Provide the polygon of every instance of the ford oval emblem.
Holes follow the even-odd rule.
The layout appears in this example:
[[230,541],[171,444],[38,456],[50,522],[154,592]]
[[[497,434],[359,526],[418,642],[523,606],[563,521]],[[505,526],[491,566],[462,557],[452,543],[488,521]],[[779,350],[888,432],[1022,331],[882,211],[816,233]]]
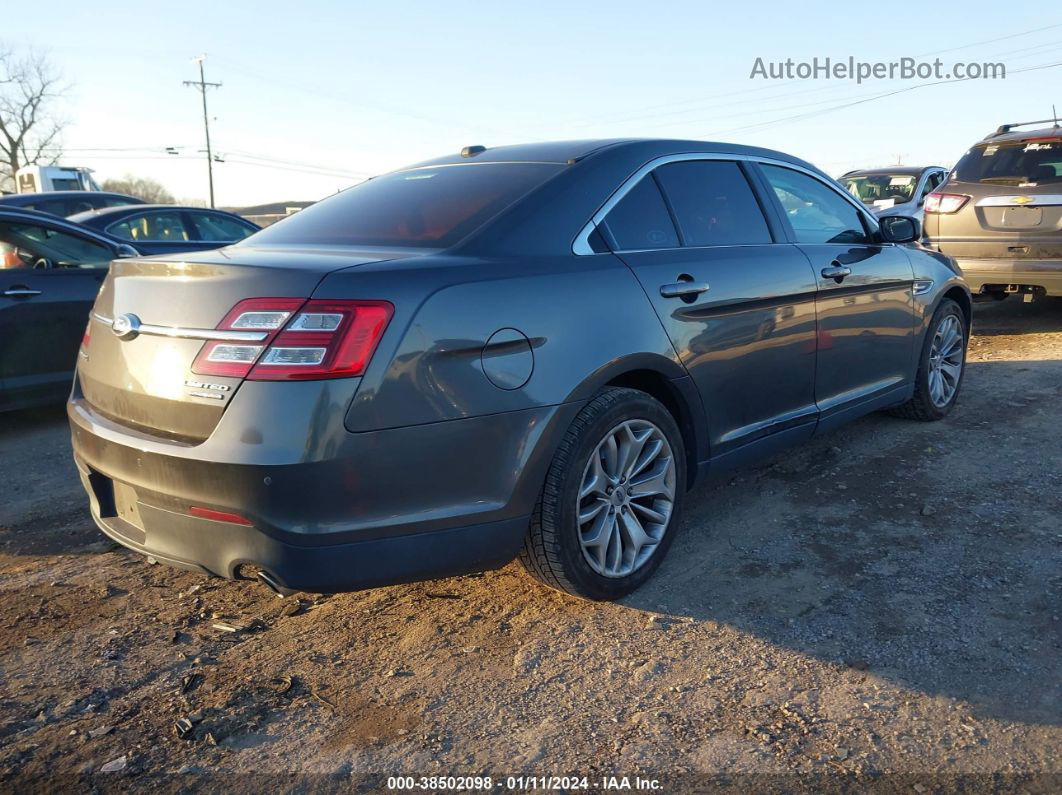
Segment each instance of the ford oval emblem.
[[139,318],[135,314],[127,313],[114,318],[111,326],[112,332],[122,340],[132,340],[138,336],[141,323]]

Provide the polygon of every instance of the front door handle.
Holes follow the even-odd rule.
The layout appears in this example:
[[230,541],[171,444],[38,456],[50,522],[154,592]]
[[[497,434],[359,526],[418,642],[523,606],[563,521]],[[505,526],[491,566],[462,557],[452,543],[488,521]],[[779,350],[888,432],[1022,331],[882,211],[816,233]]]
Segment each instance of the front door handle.
[[841,283],[845,277],[851,274],[851,269],[843,265],[838,261],[834,260],[829,267],[821,269],[821,276],[825,279],[834,279],[837,283]]
[[22,285],[16,285],[5,290],[2,294],[5,297],[29,297],[42,294],[43,291],[31,289]]
[[674,283],[661,285],[659,289],[660,295],[665,298],[668,298],[696,296],[709,290],[710,286],[705,282],[682,281]]

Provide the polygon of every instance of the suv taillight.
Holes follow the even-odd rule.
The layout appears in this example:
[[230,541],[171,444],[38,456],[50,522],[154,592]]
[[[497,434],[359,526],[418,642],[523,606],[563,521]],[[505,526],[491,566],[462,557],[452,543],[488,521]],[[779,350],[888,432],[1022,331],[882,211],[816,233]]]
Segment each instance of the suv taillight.
[[924,211],[928,213],[948,214],[955,213],[965,205],[970,197],[967,195],[932,192],[926,196],[924,204]]
[[245,377],[251,380],[305,380],[352,377],[363,373],[393,313],[393,305],[382,301],[309,300],[295,299],[248,299],[237,304],[218,326],[218,330],[257,332],[264,335],[261,340],[209,340],[199,352],[192,369],[196,374]]

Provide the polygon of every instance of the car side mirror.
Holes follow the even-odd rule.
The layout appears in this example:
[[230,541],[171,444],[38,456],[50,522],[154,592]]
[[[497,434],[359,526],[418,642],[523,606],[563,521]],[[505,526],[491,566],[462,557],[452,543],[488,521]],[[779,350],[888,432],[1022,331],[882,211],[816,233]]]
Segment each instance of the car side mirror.
[[140,253],[133,247],[127,244],[120,244],[116,247],[117,257],[119,258],[140,257]]
[[879,225],[882,236],[886,242],[899,243],[907,243],[918,239],[920,235],[919,221],[906,216],[889,216],[880,219]]

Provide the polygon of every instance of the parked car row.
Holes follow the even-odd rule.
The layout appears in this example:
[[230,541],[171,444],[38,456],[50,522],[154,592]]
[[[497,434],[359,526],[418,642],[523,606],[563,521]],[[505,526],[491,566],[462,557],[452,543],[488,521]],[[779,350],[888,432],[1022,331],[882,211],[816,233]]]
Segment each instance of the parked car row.
[[[259,229],[256,225],[227,212],[195,208],[129,203],[76,214],[66,219],[42,210],[67,208],[74,199],[100,202],[99,192],[69,192],[55,199],[55,194],[26,194],[0,198],[0,411],[62,400],[67,396],[87,315],[112,260],[149,254],[179,253],[216,248],[243,239]],[[116,195],[104,194],[104,202]]]
[[939,166],[912,168],[897,167],[847,172],[839,182],[880,218],[897,215],[912,217],[923,223],[922,243],[957,260],[970,287],[979,298],[1000,299],[1019,293],[1030,299],[1040,296],[1062,296],[1062,127],[1055,119],[1022,123],[1004,124],[970,148],[950,172]]

